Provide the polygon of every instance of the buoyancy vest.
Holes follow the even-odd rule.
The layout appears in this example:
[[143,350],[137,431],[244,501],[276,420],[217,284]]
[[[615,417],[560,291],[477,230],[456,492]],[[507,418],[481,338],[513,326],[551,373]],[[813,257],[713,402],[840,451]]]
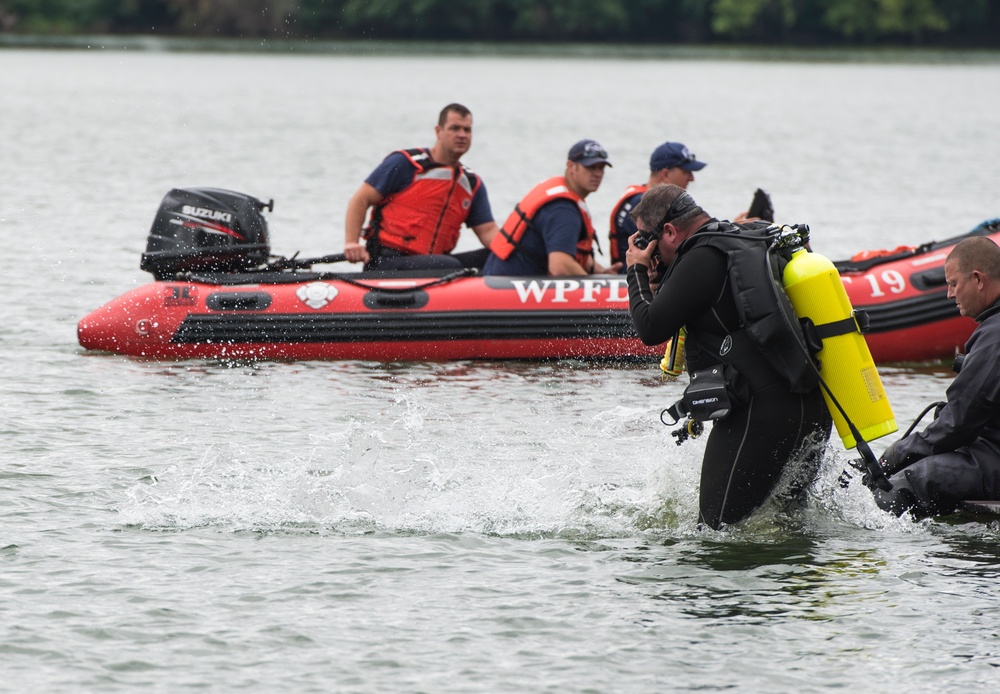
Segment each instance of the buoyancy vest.
[[593,244],[595,233],[590,213],[583,198],[570,190],[564,176],[556,176],[539,183],[519,202],[491,243],[490,250],[502,260],[506,260],[520,247],[521,241],[528,229],[532,227],[532,220],[542,206],[557,199],[567,199],[576,203],[581,215],[583,227],[576,249],[576,260],[583,267],[587,268],[587,259],[593,256]]
[[481,180],[461,163],[452,166],[436,162],[431,158],[429,148],[398,150],[411,162],[415,169],[412,183],[401,191],[391,194],[375,205],[365,236],[373,239],[380,245],[409,254],[440,254],[452,252],[458,241],[461,227],[467,218],[475,195],[481,185]]
[[769,223],[734,224],[730,222],[712,222],[683,242],[677,251],[680,255],[699,246],[711,246],[725,254],[731,295],[739,317],[740,329],[725,335],[710,335],[689,326],[688,345],[693,342],[719,361],[730,364],[748,379],[753,387],[759,375],[761,358],[777,373],[793,392],[808,392],[818,388],[818,375],[812,355],[822,346],[806,339],[801,323],[782,286],[782,271],[791,253],[775,249],[770,240]]
[[635,184],[628,187],[620,198],[613,207],[610,216],[609,225],[610,255],[612,263],[620,261],[624,261],[624,257],[619,257],[619,225],[618,220],[620,216],[626,216],[630,214],[631,208],[627,209],[623,209],[626,202],[635,195],[643,194],[647,191],[649,186],[646,184]]

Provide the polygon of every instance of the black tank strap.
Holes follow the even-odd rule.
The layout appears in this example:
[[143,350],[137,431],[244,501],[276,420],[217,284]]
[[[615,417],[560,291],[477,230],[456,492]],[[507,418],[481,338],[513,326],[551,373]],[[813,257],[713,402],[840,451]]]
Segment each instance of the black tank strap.
[[858,310],[848,317],[844,319],[823,324],[813,326],[818,336],[822,339],[826,339],[855,332],[866,334],[868,331],[870,323],[867,312],[862,310]]

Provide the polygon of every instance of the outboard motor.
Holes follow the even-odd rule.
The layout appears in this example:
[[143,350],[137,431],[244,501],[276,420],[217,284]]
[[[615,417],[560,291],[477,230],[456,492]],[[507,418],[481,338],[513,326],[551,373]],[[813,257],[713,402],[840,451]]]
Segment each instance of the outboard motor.
[[241,271],[266,263],[270,254],[270,247],[267,222],[262,213],[264,209],[273,210],[273,200],[265,203],[251,196],[228,190],[212,188],[184,188],[171,190],[164,198],[155,217],[140,264],[141,269],[152,273],[156,280],[172,279],[177,273],[196,270]]

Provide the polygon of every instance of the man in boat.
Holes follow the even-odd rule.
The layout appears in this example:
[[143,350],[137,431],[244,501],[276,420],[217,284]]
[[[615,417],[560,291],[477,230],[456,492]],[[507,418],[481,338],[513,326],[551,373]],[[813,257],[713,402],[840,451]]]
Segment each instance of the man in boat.
[[[481,267],[488,254],[487,248],[498,228],[493,218],[486,189],[481,178],[459,161],[472,144],[472,115],[467,107],[453,102],[442,109],[435,131],[437,140],[432,147],[401,150],[389,154],[361,185],[349,201],[346,212],[344,254],[349,262],[365,262],[365,269],[400,269]],[[452,255],[463,223],[472,229],[484,246],[482,250]],[[371,214],[367,227],[362,230],[369,209]]]
[[[650,159],[650,175],[646,184],[637,184],[629,186],[612,209],[609,226],[610,254],[613,264],[623,260],[628,247],[628,238],[637,231],[631,213],[649,187],[660,184],[672,184],[686,190],[695,179],[694,172],[702,169],[708,164],[700,161],[683,143],[667,141],[658,146],[652,153]],[[768,196],[762,190],[758,190],[751,208],[737,215],[733,220],[738,223],[762,219],[773,221],[774,213]],[[622,262],[622,273],[626,269]]]
[[606,167],[611,166],[606,150],[596,141],[584,138],[569,149],[564,175],[550,178],[536,185],[517,205],[490,245],[490,253],[484,268],[484,274],[521,276],[532,275],[577,276],[618,271],[616,266],[611,270],[596,263],[593,251],[595,232],[585,198],[599,189]]
[[[795,461],[795,478],[804,482],[818,467],[833,424],[816,381],[793,375],[814,371],[797,369],[798,352],[775,359],[761,348],[744,317],[759,316],[774,326],[802,345],[789,323],[777,317],[782,309],[767,266],[765,244],[750,237],[768,226],[765,222],[740,225],[710,217],[683,188],[675,185],[657,185],[648,190],[631,214],[639,232],[630,237],[626,256],[631,320],[644,344],[657,345],[675,336],[682,327],[686,330],[686,366],[692,380],[685,395],[687,415],[697,422],[713,421],[702,462],[699,499],[699,521],[715,529],[745,519],[770,496],[791,461]],[[654,296],[649,275],[656,263],[668,265]]]
[[951,514],[965,500],[1000,500],[1000,247],[987,236],[963,238],[950,252],[944,265],[949,298],[954,299],[961,315],[973,317],[978,324],[966,344],[964,357],[956,358],[957,375],[946,391],[946,402],[941,405],[934,420],[920,432],[911,433],[890,445],[879,460],[893,487],[889,492],[874,488],[875,500],[882,509],[900,515],[908,510],[916,517]]
[[624,260],[628,245],[628,238],[638,231],[630,215],[647,189],[658,184],[673,184],[685,190],[695,179],[694,172],[702,170],[707,164],[698,160],[683,143],[667,141],[660,145],[652,152],[649,165],[650,173],[647,183],[629,186],[612,209],[610,220],[610,253],[613,263]]

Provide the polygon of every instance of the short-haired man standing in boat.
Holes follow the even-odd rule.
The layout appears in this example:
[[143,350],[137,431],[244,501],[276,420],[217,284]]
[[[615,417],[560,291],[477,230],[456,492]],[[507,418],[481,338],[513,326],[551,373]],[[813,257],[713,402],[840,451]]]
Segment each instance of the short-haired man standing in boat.
[[908,511],[919,517],[952,513],[964,500],[1000,500],[1000,247],[988,237],[970,237],[959,242],[946,258],[945,273],[949,298],[954,298],[961,315],[973,317],[978,324],[965,346],[965,357],[955,362],[959,372],[946,390],[946,402],[928,426],[893,443],[886,449],[880,461],[894,488],[889,492],[873,489],[879,507],[898,515]]
[[[361,185],[349,201],[346,214],[344,254],[349,262],[365,262],[365,269],[410,269],[440,267],[481,267],[488,254],[486,250],[450,255],[458,241],[462,224],[470,227],[486,248],[497,231],[485,186],[480,178],[459,161],[472,144],[472,113],[464,106],[453,102],[442,109],[435,131],[437,140],[432,147],[401,150],[389,154]],[[371,213],[367,227],[362,229],[370,209]]]
[[568,153],[565,174],[547,179],[534,187],[517,205],[490,245],[490,255],[484,268],[484,274],[521,276],[532,275],[579,276],[610,271],[596,263],[593,252],[594,226],[584,198],[598,189],[603,179],[605,168],[611,165],[606,151],[597,141],[586,139],[573,144]]

